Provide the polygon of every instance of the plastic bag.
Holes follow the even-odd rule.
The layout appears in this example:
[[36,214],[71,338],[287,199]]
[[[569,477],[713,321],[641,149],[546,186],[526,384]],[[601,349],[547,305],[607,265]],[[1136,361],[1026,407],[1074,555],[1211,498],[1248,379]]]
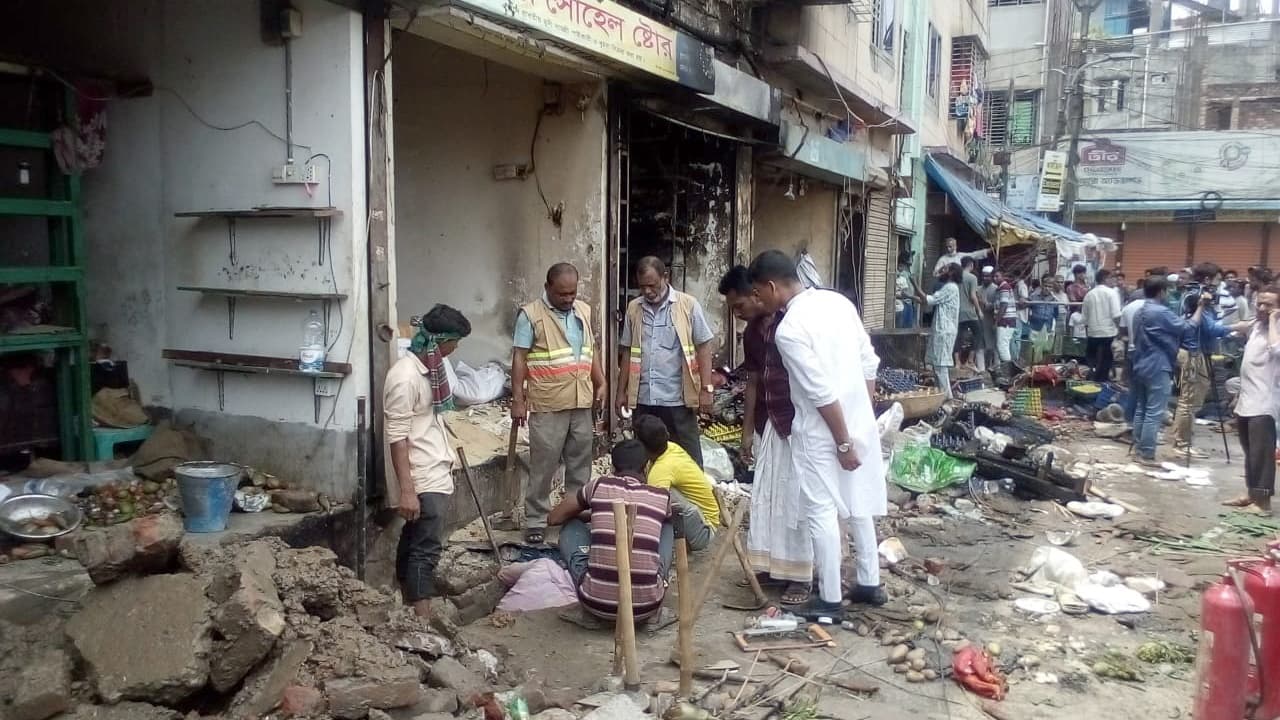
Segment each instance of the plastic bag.
[[900,403],[894,402],[891,406],[877,417],[877,425],[883,453],[887,458],[895,446],[897,436],[904,418],[904,409]]
[[930,445],[931,439],[937,429],[925,422],[920,422],[916,424],[901,430],[895,435],[893,445],[894,451],[913,445],[926,447]]
[[733,463],[726,449],[720,444],[704,436],[700,439],[703,458],[704,470],[716,483],[731,483],[735,480]]
[[967,482],[972,475],[976,466],[974,462],[957,459],[944,452],[926,446],[912,444],[897,450],[891,463],[890,479],[898,486],[916,493],[934,492],[958,483]]
[[455,366],[446,358],[446,365],[451,389],[459,406],[477,405],[493,401],[502,396],[507,384],[507,374],[500,363],[494,361],[487,363],[479,368],[473,368],[460,361]]
[[511,588],[502,598],[497,607],[499,611],[514,612],[526,612],[575,604],[578,600],[570,573],[550,558],[541,558],[531,562],[508,566],[500,574],[501,581],[511,584]]

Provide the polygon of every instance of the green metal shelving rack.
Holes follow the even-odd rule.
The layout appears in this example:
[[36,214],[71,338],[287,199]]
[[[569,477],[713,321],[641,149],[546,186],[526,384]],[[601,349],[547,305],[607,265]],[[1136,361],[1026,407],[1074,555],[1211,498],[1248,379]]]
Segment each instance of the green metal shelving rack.
[[[60,443],[64,459],[92,459],[91,410],[85,276],[84,269],[86,250],[80,200],[80,177],[75,174],[62,174],[53,158],[53,143],[50,133],[0,129],[0,146],[39,149],[49,157],[49,198],[0,198],[0,215],[46,217],[49,230],[49,266],[0,266],[0,284],[52,284],[55,315],[59,323],[69,323],[64,329],[47,332],[0,334],[0,354],[23,352],[54,352],[56,359],[55,375]],[[67,90],[64,102],[66,117],[75,119],[76,101],[73,91]]]

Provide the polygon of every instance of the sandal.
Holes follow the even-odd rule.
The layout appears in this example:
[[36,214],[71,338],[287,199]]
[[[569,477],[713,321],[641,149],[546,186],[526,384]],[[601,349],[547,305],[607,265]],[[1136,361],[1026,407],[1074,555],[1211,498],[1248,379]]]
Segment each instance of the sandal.
[[526,528],[524,535],[524,540],[526,544],[533,545],[541,545],[544,541],[545,528]]
[[807,602],[811,596],[812,588],[811,583],[795,582],[787,584],[780,597],[779,603],[783,605],[801,605]]
[[1222,502],[1221,505],[1226,507],[1245,508],[1254,505],[1253,500],[1248,496],[1242,496],[1234,499]]

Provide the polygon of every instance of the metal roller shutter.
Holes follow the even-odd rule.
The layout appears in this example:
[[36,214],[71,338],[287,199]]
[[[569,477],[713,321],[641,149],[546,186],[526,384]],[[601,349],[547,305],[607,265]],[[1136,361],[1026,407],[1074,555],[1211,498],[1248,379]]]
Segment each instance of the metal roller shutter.
[[1224,270],[1236,270],[1240,276],[1245,275],[1248,267],[1261,265],[1262,247],[1264,232],[1260,223],[1207,223],[1197,225],[1195,231],[1194,263],[1211,262],[1217,264]]
[[868,197],[866,212],[865,252],[862,270],[864,287],[862,317],[865,327],[869,329],[880,329],[886,327],[887,310],[886,303],[889,289],[891,229],[890,224],[891,203],[888,190],[872,190]]
[[1140,277],[1148,268],[1165,266],[1172,271],[1180,271],[1185,265],[1187,245],[1187,226],[1183,224],[1165,223],[1146,223],[1130,222],[1125,232],[1121,267],[1130,280]]

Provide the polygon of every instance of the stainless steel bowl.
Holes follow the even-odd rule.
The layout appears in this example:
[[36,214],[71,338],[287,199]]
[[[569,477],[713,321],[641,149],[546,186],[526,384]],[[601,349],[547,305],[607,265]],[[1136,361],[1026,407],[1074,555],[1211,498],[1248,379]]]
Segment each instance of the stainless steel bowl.
[[[78,506],[66,499],[50,495],[34,494],[23,494],[10,497],[0,503],[0,529],[9,534],[25,540],[36,541],[48,540],[68,533],[79,527],[83,519],[82,514]],[[61,517],[60,528],[46,534],[23,531],[25,525],[51,516]]]

